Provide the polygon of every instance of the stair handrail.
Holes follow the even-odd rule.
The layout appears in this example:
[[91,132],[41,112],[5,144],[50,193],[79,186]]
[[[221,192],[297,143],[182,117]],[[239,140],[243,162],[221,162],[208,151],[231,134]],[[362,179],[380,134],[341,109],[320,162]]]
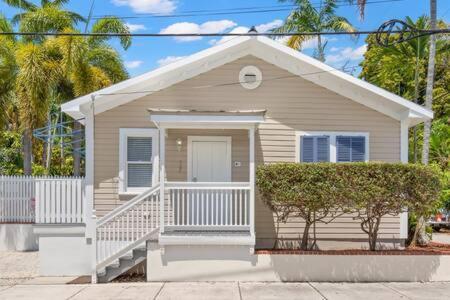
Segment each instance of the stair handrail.
[[160,187],[158,185],[149,189],[108,213],[96,222],[95,246],[96,256],[96,270],[98,271],[140,245],[153,236],[159,229]]
[[97,220],[96,227],[99,227],[104,224],[111,220],[118,215],[147,198],[148,196],[152,194],[157,190],[159,190],[159,184],[157,184],[142,193],[138,195],[137,195],[130,200],[114,209],[106,214],[102,217]]

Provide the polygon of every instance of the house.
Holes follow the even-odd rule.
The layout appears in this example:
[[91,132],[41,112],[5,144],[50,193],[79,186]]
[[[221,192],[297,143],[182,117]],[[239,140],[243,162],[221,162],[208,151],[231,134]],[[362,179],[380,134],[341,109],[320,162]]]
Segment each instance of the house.
[[[37,231],[48,239],[41,242],[42,256],[52,274],[68,273],[67,269],[92,274],[95,281],[109,281],[147,258],[147,275],[149,280],[182,280],[243,278],[262,263],[253,253],[255,249],[271,248],[276,240],[286,247],[296,247],[303,224],[301,220],[293,219],[284,224],[277,224],[273,215],[260,201],[255,184],[255,169],[258,165],[275,162],[308,162],[325,161],[338,162],[363,161],[408,162],[408,128],[433,117],[432,112],[400,97],[340,71],[266,37],[251,36],[236,38],[150,72],[63,104],[62,111],[84,123],[86,138],[85,225],[60,228],[41,226]],[[366,247],[367,240],[358,223],[348,214],[317,228],[318,246],[323,249],[356,248]],[[385,218],[380,231],[380,247],[402,247],[407,236],[407,213]]]

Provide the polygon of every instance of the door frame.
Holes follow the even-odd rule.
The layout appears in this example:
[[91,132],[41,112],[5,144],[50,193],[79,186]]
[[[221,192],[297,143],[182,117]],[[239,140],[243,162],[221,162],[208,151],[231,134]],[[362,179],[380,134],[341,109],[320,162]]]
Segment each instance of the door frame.
[[227,148],[226,167],[226,171],[228,182],[232,181],[231,171],[232,161],[231,163],[232,157],[232,152],[231,154],[232,146],[232,140],[231,136],[188,136],[187,139],[188,140],[187,147],[188,164],[187,165],[187,181],[192,182],[192,167],[193,142],[211,141],[212,142],[226,142]]

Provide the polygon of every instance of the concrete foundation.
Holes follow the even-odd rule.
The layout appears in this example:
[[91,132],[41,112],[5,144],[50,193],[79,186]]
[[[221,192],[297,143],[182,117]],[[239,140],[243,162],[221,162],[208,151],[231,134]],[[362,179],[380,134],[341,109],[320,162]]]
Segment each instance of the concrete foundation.
[[147,260],[147,281],[298,281],[343,282],[430,281],[450,281],[450,255],[293,255],[276,255],[272,254],[256,255],[250,254],[249,247],[243,246],[167,246],[163,248],[154,242],[149,242]]
[[33,224],[0,224],[0,251],[34,251],[38,250],[38,241],[36,236],[33,231]]
[[35,233],[39,239],[39,253],[40,267],[39,272],[41,276],[77,276],[90,274],[90,245],[85,237],[85,225],[53,225],[35,225]]

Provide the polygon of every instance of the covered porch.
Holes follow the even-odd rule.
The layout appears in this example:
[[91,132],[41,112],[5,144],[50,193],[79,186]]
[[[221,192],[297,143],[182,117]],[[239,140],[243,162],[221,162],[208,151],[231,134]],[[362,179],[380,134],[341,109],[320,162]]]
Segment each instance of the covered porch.
[[149,109],[151,121],[159,128],[159,173],[160,199],[164,199],[160,204],[160,227],[159,244],[164,245],[203,245],[226,244],[255,246],[254,228],[255,194],[255,130],[260,122],[264,121],[264,111],[206,111]]

